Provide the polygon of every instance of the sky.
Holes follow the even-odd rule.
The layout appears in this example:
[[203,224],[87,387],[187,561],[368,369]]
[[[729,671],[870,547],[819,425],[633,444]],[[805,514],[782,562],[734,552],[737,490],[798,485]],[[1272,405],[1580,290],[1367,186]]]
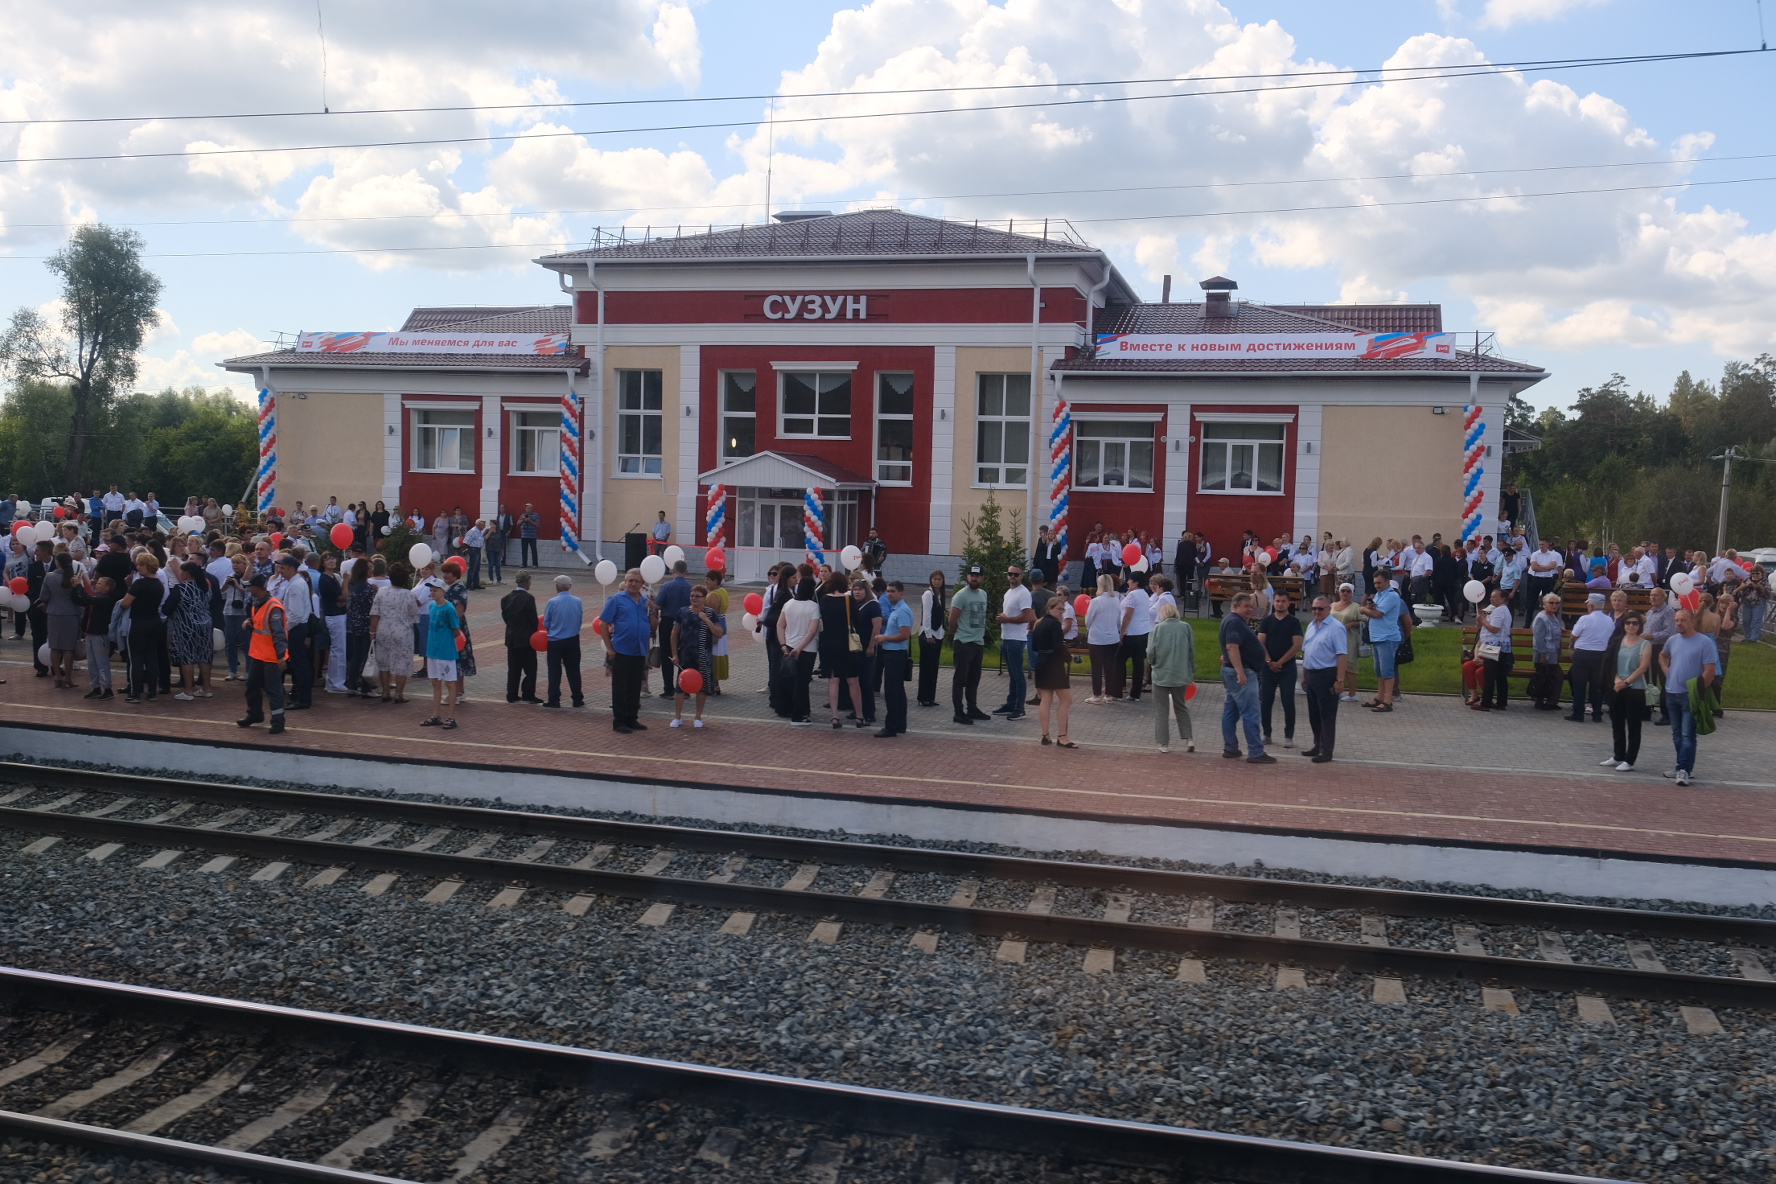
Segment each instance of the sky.
[[[510,0],[503,4],[204,0],[146,5],[98,0],[64,8],[0,0],[9,36],[0,43],[0,311],[52,303],[58,288],[41,261],[85,220],[135,228],[164,287],[162,319],[146,345],[139,386],[244,384],[214,364],[299,331],[394,329],[414,305],[561,303],[554,276],[530,261],[608,230],[760,222],[771,209],[889,206],[960,219],[1064,219],[1151,299],[1167,273],[1184,299],[1210,274],[1234,277],[1244,298],[1265,302],[1424,301],[1443,303],[1446,329],[1494,334],[1494,349],[1551,371],[1529,400],[1552,407],[1619,371],[1633,387],[1662,396],[1680,371],[1717,379],[1724,362],[1776,351],[1776,137],[1768,133],[1776,54],[1408,79],[1405,68],[1760,48],[1757,0],[1372,0],[1357,6],[1293,0],[876,0],[844,8],[811,0]],[[1389,75],[1229,79],[1386,67]],[[885,95],[888,89],[1025,87]]]

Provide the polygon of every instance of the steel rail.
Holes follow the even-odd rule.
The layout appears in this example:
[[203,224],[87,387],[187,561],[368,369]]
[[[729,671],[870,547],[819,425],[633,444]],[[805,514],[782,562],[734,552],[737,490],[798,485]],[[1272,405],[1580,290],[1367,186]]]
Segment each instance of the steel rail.
[[1351,910],[1388,915],[1720,942],[1776,947],[1776,920],[1293,881],[817,839],[468,806],[290,790],[0,761],[0,782],[190,799],[211,803],[469,828],[499,829],[522,835],[550,835],[699,852],[954,876],[1052,883],[1090,889],[1114,889],[1175,896],[1206,896],[1229,902],[1294,905],[1322,910]]
[[721,1068],[165,990],[12,968],[0,968],[0,992],[55,1011],[86,1011],[271,1036],[282,1041],[348,1047],[358,1052],[511,1077],[531,1077],[571,1087],[617,1090],[891,1135],[940,1138],[960,1145],[1030,1154],[1060,1154],[1080,1161],[1186,1169],[1193,1176],[1263,1184],[1450,1184],[1491,1180],[1541,1181],[1550,1184],[1598,1184],[1598,1178],[1442,1160],[1165,1126]]
[[1535,989],[1776,1010],[1776,982],[1329,941],[829,893],[443,853],[0,807],[0,824],[119,841],[318,866],[352,866],[381,872],[414,873],[449,879],[515,883],[531,887],[712,908],[810,916],[868,924],[1073,945],[1147,950],[1269,964],[1282,964],[1394,976],[1413,975]]

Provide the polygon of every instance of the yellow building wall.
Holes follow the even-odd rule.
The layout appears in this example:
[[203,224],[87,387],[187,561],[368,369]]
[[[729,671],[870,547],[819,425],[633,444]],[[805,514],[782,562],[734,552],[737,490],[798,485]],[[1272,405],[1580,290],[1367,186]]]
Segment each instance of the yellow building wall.
[[1429,406],[1326,406],[1322,413],[1319,528],[1362,548],[1374,537],[1395,538],[1440,531],[1446,540],[1460,536],[1462,428],[1458,405],[1443,415],[1434,415]]
[[[956,383],[954,422],[954,466],[952,474],[950,552],[959,554],[963,548],[965,518],[978,514],[991,492],[1001,507],[1001,522],[1009,537],[1011,525],[1010,510],[1018,511],[1020,531],[1027,544],[1033,533],[1024,519],[1028,495],[1025,488],[998,488],[992,491],[975,485],[976,470],[975,455],[978,376],[983,373],[1030,373],[1030,352],[1028,348],[981,347],[958,347],[956,351]],[[1032,479],[1040,481],[1042,452],[1039,446],[1030,464]],[[1040,522],[1047,506],[1044,491],[1039,487],[1037,516]],[[1040,419],[1041,409],[1038,397],[1032,410]]]
[[[304,398],[298,393],[278,392],[276,406],[279,462],[277,496],[280,506],[289,507],[299,498],[306,504],[326,504],[328,497],[337,496],[341,504],[363,501],[374,504],[382,495],[385,450],[383,417],[384,399],[381,393],[313,393]],[[229,501],[239,499],[242,491],[230,491]]]
[[[679,452],[681,427],[684,421],[679,394],[681,353],[678,346],[611,346],[606,348],[604,421],[598,443],[603,461],[605,504],[602,527],[608,539],[619,539],[635,522],[638,530],[649,531],[663,509],[675,526],[675,538],[692,537],[678,521],[677,504],[680,475]],[[662,473],[660,477],[617,475],[619,394],[618,370],[649,369],[662,371]]]

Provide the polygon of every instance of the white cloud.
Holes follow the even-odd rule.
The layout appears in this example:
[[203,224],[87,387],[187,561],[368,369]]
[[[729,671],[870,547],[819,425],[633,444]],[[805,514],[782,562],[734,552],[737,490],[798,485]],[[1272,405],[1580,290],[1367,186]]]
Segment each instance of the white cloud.
[[700,80],[701,51],[695,19],[687,6],[671,3],[661,3],[652,31],[652,41],[656,52],[676,80],[687,89],[694,88]]
[[1610,0],[1487,0],[1479,22],[1482,27],[1508,28],[1518,23],[1554,20],[1576,9],[1599,6]]

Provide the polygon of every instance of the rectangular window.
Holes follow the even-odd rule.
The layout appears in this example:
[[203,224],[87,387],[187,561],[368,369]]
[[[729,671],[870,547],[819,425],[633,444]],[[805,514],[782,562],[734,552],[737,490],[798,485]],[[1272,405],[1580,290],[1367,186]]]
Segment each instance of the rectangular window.
[[559,473],[561,417],[558,411],[526,411],[512,413],[512,429],[511,473],[515,475],[554,475]]
[[751,371],[733,371],[722,374],[722,422],[721,455],[722,460],[746,458],[756,453],[756,373]]
[[977,407],[976,485],[1025,487],[1029,481],[1031,414],[1030,376],[1026,374],[980,374],[978,378]]
[[1148,423],[1075,420],[1075,487],[1108,490],[1149,491],[1153,489],[1154,444],[1152,424]]
[[413,470],[437,472],[475,472],[475,413],[470,411],[416,409],[413,413],[414,431]]
[[780,424],[779,436],[786,437],[849,439],[851,435],[852,374],[848,372],[792,372],[781,373]]
[[914,443],[914,381],[911,373],[883,373],[877,375],[876,476],[878,482],[890,484],[910,484],[912,480],[912,467]]
[[662,472],[663,371],[653,370],[619,370],[617,374],[619,391],[618,416],[618,473],[623,474],[659,476]]
[[1286,425],[1263,423],[1203,423],[1202,432],[1199,491],[1211,492],[1281,493],[1283,489],[1283,451]]

